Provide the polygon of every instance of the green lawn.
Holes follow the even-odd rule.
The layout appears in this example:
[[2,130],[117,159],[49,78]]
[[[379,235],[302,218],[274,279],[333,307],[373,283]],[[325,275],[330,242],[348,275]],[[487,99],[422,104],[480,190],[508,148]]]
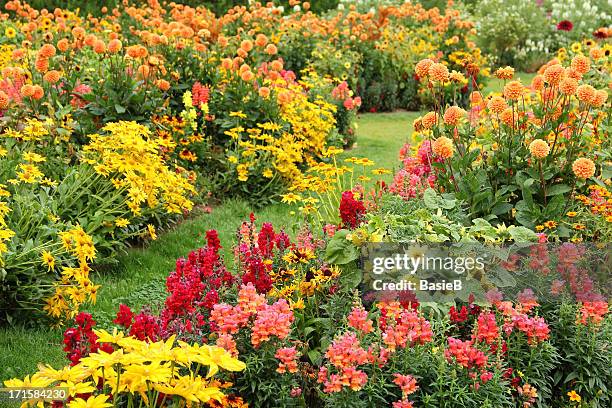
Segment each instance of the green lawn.
[[[176,258],[187,255],[189,251],[199,248],[203,243],[202,235],[209,229],[216,229],[225,248],[225,254],[228,261],[232,257],[230,252],[235,232],[243,220],[247,219],[252,210],[247,202],[229,200],[214,208],[211,213],[202,213],[183,222],[165,233],[145,248],[131,248],[126,255],[118,256],[118,265],[93,277],[94,281],[103,286],[98,293],[98,303],[89,309],[101,326],[107,326],[113,318],[120,303],[124,303],[137,310],[147,304],[158,305],[163,302],[165,278],[174,267]],[[32,329],[11,327],[0,329],[0,381],[15,377],[22,377],[35,371],[41,361],[57,368],[66,364],[62,347],[62,330],[43,327]],[[353,149],[344,153],[343,157],[367,157],[376,162],[376,166],[395,169],[399,166],[398,152],[404,143],[411,142],[412,122],[419,114],[415,112],[397,112],[393,113],[361,114],[358,120],[357,142]],[[296,218],[290,217],[291,208],[283,204],[275,204],[256,211],[256,217],[261,221],[270,221],[276,226],[293,227],[287,222]],[[486,91],[499,91],[504,86],[502,81],[492,79]],[[518,74],[525,84],[529,83],[534,74]]]

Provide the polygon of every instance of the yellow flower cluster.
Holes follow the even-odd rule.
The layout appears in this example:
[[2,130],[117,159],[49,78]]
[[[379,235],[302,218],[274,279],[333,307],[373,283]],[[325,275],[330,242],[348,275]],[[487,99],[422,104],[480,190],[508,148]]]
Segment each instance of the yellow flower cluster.
[[[0,200],[0,267],[4,265],[4,260],[2,255],[8,250],[6,242],[10,240],[15,234],[7,225],[5,218],[7,214],[11,211],[6,202]],[[10,193],[6,189],[5,185],[0,184],[0,197],[9,197]]]
[[[197,406],[215,401],[222,402],[225,396],[221,390],[224,384],[212,378],[221,368],[230,371],[242,371],[246,367],[244,363],[234,358],[222,348],[216,346],[189,344],[182,342],[175,343],[175,335],[165,341],[147,342],[124,336],[123,332],[95,331],[99,343],[112,343],[114,351],[110,354],[101,350],[81,359],[77,365],[65,367],[59,370],[47,365],[41,365],[38,372],[23,379],[12,379],[4,382],[5,387],[59,387],[67,389],[68,396],[73,399],[67,405],[71,408],[103,408],[114,406],[108,401],[126,400],[127,406],[156,407],[162,398],[168,403],[176,402],[178,406]],[[21,407],[52,405],[47,401],[37,400],[28,400]],[[87,399],[75,398],[78,394],[91,394]],[[202,376],[199,371],[204,367],[208,368],[206,376]]]
[[300,204],[299,210],[305,215],[316,214],[319,220],[329,222],[339,221],[338,216],[338,208],[343,191],[351,191],[355,189],[361,189],[375,179],[373,176],[379,176],[392,173],[388,170],[383,168],[372,169],[376,162],[364,157],[351,157],[344,159],[344,163],[340,164],[336,156],[341,153],[342,149],[331,147],[324,151],[324,156],[333,158],[331,163],[320,162],[312,166],[304,176],[296,180],[289,189],[289,193],[284,195],[282,201],[290,204],[295,203]]
[[[276,94],[282,119],[281,123],[258,123],[256,128],[245,129],[239,126],[224,132],[234,140],[233,147],[228,150],[228,161],[234,164],[240,181],[247,182],[251,173],[262,167],[262,175],[267,178],[273,178],[275,173],[290,183],[303,177],[302,168],[315,164],[323,155],[328,136],[335,126],[335,106],[319,97],[311,102],[298,84],[290,85],[280,78]],[[231,112],[230,117],[244,118],[245,114],[241,112]]]
[[92,165],[98,173],[108,177],[113,177],[112,181],[117,189],[127,189],[128,206],[134,215],[140,215],[144,202],[149,208],[154,209],[162,205],[168,213],[181,213],[192,209],[194,203],[188,198],[195,194],[195,188],[186,177],[174,171],[168,167],[159,151],[160,142],[152,137],[148,128],[134,122],[121,121],[116,123],[109,123],[103,129],[108,134],[97,135],[91,135],[91,142],[83,148],[85,162]]
[[[74,256],[78,261],[80,267],[70,267],[66,266],[62,268],[61,279],[53,284],[55,291],[53,295],[46,299],[46,304],[43,309],[52,317],[59,320],[63,318],[70,319],[77,315],[82,304],[88,301],[95,303],[97,291],[100,286],[94,284],[89,278],[90,267],[88,262],[93,261],[96,256],[96,251],[92,237],[85,232],[81,226],[77,226],[69,230],[59,233],[64,251]],[[41,256],[42,262],[49,270],[53,270],[55,266],[55,259],[52,253],[44,250]]]

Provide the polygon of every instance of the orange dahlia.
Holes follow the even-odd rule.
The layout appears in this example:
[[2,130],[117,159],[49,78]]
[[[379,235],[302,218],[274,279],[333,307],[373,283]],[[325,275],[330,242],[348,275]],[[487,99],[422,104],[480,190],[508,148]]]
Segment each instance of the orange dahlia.
[[423,59],[416,64],[415,71],[418,76],[422,78],[426,77],[429,73],[429,69],[434,62],[430,59]]
[[515,69],[509,66],[507,66],[503,68],[498,68],[495,73],[495,76],[500,79],[507,80],[512,79],[514,75]]
[[555,64],[549,66],[544,72],[544,78],[546,82],[552,85],[555,85],[565,78],[565,69],[561,65]]
[[577,55],[572,59],[571,64],[572,69],[573,69],[582,74],[586,74],[590,69],[590,60],[588,57],[581,55]]
[[578,82],[575,78],[568,77],[564,79],[559,83],[559,89],[562,94],[567,95],[573,95],[576,91],[578,87]]
[[445,112],[443,118],[445,124],[452,126],[457,126],[461,120],[466,114],[465,110],[462,109],[456,106],[450,106]]
[[576,91],[576,95],[580,101],[587,104],[591,104],[595,96],[596,90],[592,86],[587,84],[579,85]]
[[592,177],[595,173],[595,165],[593,161],[587,158],[579,158],[574,161],[572,166],[572,170],[577,178],[586,179]]
[[435,154],[443,159],[447,159],[453,157],[453,148],[451,139],[443,136],[435,140],[432,145],[432,149]]
[[46,44],[41,47],[41,48],[38,53],[39,57],[42,58],[49,58],[53,57],[56,53],[56,50],[54,46],[50,44]]
[[122,48],[122,42],[118,39],[114,39],[110,41],[109,42],[108,47],[108,51],[111,53],[118,53]]
[[505,85],[503,90],[503,94],[506,99],[513,100],[517,100],[523,95],[524,89],[523,84],[519,81],[512,81]]
[[429,129],[433,128],[436,124],[438,120],[438,116],[436,112],[429,112],[423,116],[422,120],[422,124],[424,129]]
[[531,155],[537,159],[542,159],[546,157],[550,152],[550,148],[547,142],[541,139],[536,139],[530,143],[529,148]]
[[599,107],[603,106],[607,99],[608,95],[606,91],[604,90],[597,90],[595,94],[592,101],[592,105],[595,107]]
[[449,81],[449,73],[448,68],[444,65],[440,63],[433,63],[429,68],[428,72],[429,76],[432,81],[441,82],[441,83]]
[[56,70],[50,70],[44,75],[43,79],[47,82],[54,84],[58,82],[61,76],[60,72]]
[[493,112],[497,114],[499,114],[503,112],[508,106],[506,102],[502,97],[498,96],[493,96],[489,101],[487,105],[488,109]]

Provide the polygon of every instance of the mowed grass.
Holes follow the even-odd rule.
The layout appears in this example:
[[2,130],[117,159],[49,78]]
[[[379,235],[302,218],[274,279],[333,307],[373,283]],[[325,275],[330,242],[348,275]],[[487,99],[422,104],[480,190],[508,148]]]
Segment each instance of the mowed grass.
[[[276,228],[284,226],[290,233],[296,218],[291,216],[292,207],[279,203],[255,210],[245,201],[229,200],[213,208],[211,212],[193,216],[161,234],[158,239],[143,247],[136,247],[117,257],[117,265],[95,274],[92,279],[100,286],[97,304],[84,310],[93,314],[100,327],[108,327],[115,315],[120,303],[125,303],[137,311],[146,304],[156,308],[162,304],[165,297],[165,280],[169,272],[173,270],[177,258],[185,256],[191,251],[204,245],[204,235],[207,230],[214,229],[218,231],[227,262],[232,260],[231,247],[238,227],[253,211],[260,222],[272,222]],[[57,368],[68,364],[62,349],[62,329],[50,329],[42,324],[38,327],[28,328],[17,326],[0,328],[0,381],[33,373],[39,363],[45,363]],[[406,142],[412,143],[412,123],[419,113],[415,112],[396,112],[392,113],[363,113],[358,117],[357,142],[352,149],[342,154],[341,157],[368,157],[376,163],[376,167],[396,169],[400,166],[398,155],[399,150]],[[485,92],[500,91],[503,87],[503,81],[492,78]],[[517,77],[522,79],[524,84],[528,84],[534,75],[518,73]]]

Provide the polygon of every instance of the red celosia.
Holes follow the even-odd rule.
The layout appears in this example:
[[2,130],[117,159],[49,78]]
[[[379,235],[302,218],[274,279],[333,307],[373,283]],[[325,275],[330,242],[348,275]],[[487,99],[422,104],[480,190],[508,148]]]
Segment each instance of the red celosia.
[[63,342],[64,346],[63,351],[67,352],[67,358],[69,359],[72,366],[78,364],[83,357],[87,357],[91,353],[101,350],[109,353],[113,352],[113,347],[108,343],[99,344],[97,335],[93,332],[93,328],[96,324],[91,315],[87,313],[81,312],[75,317],[76,327],[68,328],[64,333],[64,337]]
[[134,314],[128,306],[123,304],[120,304],[118,312],[116,318],[113,322],[128,329],[132,325]]
[[340,203],[340,215],[343,227],[349,229],[353,229],[359,226],[364,219],[366,210],[363,201],[355,199],[353,191],[344,191],[342,195]]

